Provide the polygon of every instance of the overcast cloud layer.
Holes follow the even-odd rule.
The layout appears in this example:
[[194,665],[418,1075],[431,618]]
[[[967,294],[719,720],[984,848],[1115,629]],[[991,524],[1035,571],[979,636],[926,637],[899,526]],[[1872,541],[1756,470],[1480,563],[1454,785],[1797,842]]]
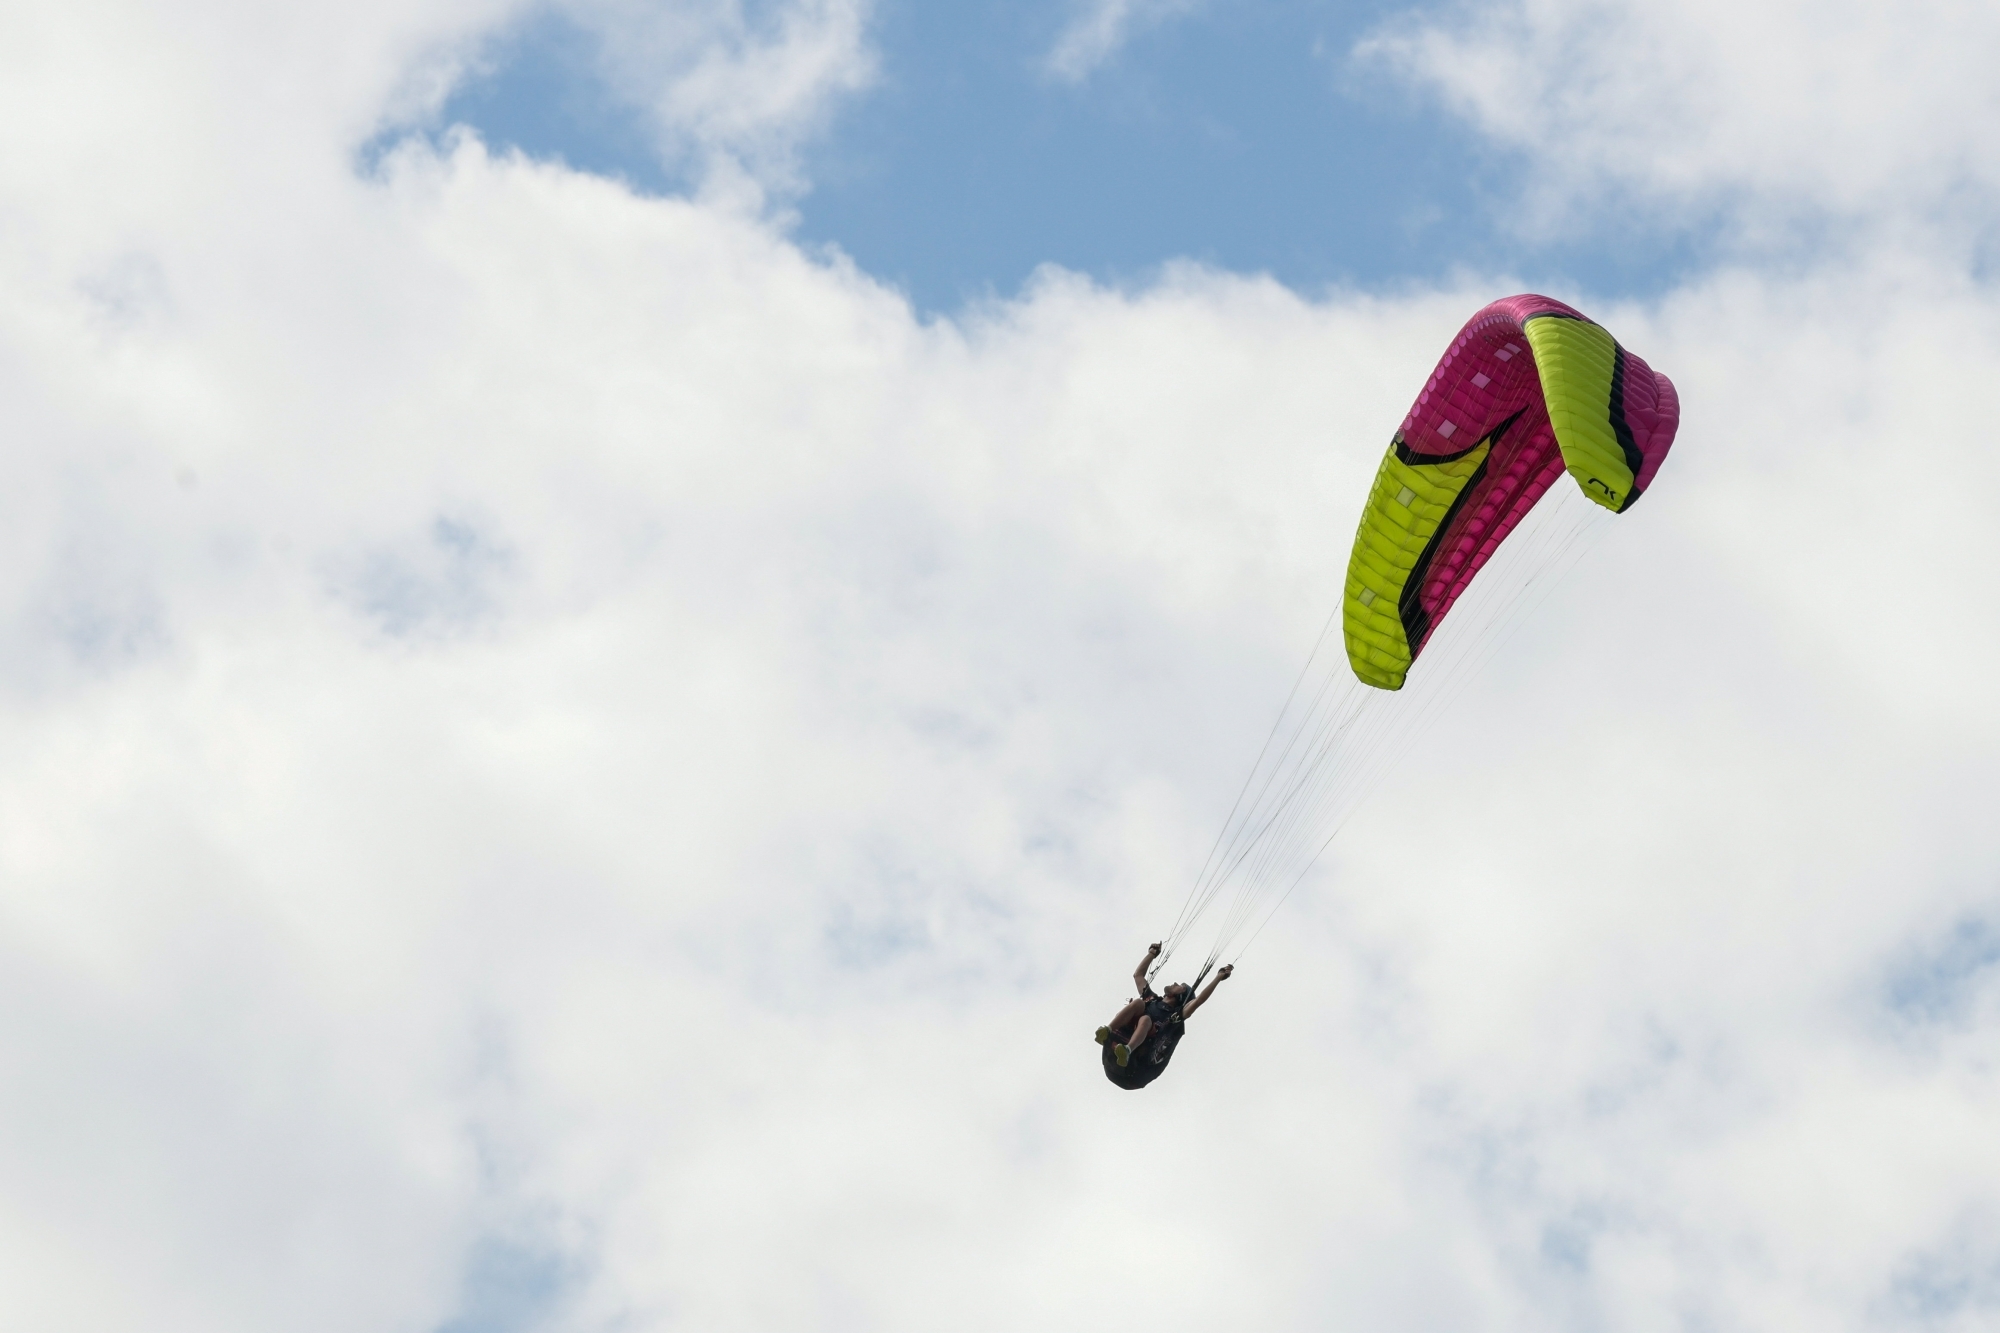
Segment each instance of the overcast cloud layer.
[[[1315,294],[1189,266],[1118,293],[1051,271],[1018,298],[931,323],[836,255],[802,253],[760,208],[794,144],[871,74],[861,5],[665,6],[602,21],[660,43],[662,133],[713,153],[716,186],[694,200],[655,199],[458,140],[360,152],[428,104],[508,13],[490,4],[136,6],[66,0],[0,16],[0,727],[0,1323],[39,1330],[1094,1330],[1135,1318],[1252,1329],[1977,1329],[2000,1318],[2000,835],[1990,408],[2000,304],[1966,248],[1965,199],[1991,193],[1993,26],[1982,9],[1934,5],[1886,41],[1782,5],[1689,10],[1667,37],[1641,7],[1548,5],[1392,25],[1359,59],[1395,58],[1586,206],[1624,191],[1731,192],[1775,213],[1841,218],[1843,244],[1706,274],[1655,302],[1588,308],[1681,387],[1683,433],[1656,486],[1413,753],[1192,1029],[1169,1078],[1135,1098],[1104,1082],[1088,1035],[1176,905],[1327,609],[1381,445],[1450,333],[1509,277],[1469,273],[1451,290]],[[1896,139],[1812,152],[1803,104]],[[1746,96],[1749,41],[1797,73],[1790,95]]]

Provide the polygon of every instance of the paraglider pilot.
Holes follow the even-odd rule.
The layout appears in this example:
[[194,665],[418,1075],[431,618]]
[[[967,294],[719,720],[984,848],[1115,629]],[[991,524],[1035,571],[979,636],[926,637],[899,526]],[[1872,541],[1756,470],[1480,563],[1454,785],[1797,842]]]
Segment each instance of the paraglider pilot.
[[1217,986],[1232,974],[1234,965],[1224,965],[1198,996],[1185,983],[1169,983],[1162,994],[1153,993],[1145,974],[1161,952],[1162,944],[1151,944],[1132,977],[1139,994],[1115,1015],[1108,1025],[1097,1028],[1096,1040],[1104,1049],[1104,1070],[1113,1083],[1132,1090],[1144,1087],[1162,1072],[1183,1034],[1186,1020],[1212,996]]

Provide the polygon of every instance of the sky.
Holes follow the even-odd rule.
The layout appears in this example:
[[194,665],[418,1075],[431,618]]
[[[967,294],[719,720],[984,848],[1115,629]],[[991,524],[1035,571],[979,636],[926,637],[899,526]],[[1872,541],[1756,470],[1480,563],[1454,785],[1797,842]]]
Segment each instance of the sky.
[[[1412,7],[1142,0],[937,7],[858,0],[354,0],[342,5],[22,0],[0,19],[0,1118],[0,1323],[47,1331],[1093,1330],[1130,1318],[1274,1330],[1978,1330],[2000,1320],[2000,753],[1989,396],[2000,354],[1993,220],[2000,197],[2000,14],[1987,5],[1549,0]],[[1487,300],[1527,289],[1576,302],[1678,385],[1684,419],[1666,467],[1382,780],[1142,1095],[1106,1083],[1090,1038],[1181,901],[1329,611],[1380,451],[1455,330]]]
[[[891,0],[869,11],[867,85],[796,147],[791,234],[807,246],[834,246],[928,313],[949,313],[970,301],[1011,296],[1045,263],[1114,284],[1143,283],[1174,259],[1276,277],[1297,290],[1437,279],[1477,264],[1623,292],[1655,292],[1714,240],[1705,227],[1657,227],[1641,217],[1592,222],[1558,243],[1508,223],[1503,189],[1518,154],[1472,130],[1394,77],[1390,62],[1363,45],[1397,30],[1395,6],[1257,0],[1233,5],[1009,3],[930,5]],[[430,131],[467,125],[489,145],[618,177],[651,194],[686,190],[701,171],[700,160],[659,150],[644,102],[603,78],[605,37],[562,10],[532,9],[488,39],[474,68],[425,122]]]

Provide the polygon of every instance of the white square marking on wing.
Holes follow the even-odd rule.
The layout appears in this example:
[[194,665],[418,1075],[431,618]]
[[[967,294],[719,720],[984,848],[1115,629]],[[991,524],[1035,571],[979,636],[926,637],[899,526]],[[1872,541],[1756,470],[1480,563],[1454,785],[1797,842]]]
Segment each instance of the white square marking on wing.
[[1405,486],[1401,490],[1396,498],[1398,503],[1406,507],[1408,507],[1413,501],[1415,494],[1411,488]]
[[1449,421],[1445,421],[1438,427],[1438,432],[1441,437],[1448,439],[1454,434],[1457,429],[1455,423]]
[[1515,353],[1510,347],[1496,351],[1494,355],[1499,360],[1503,362],[1509,361]]
[[1490,378],[1482,373],[1478,373],[1472,379],[1473,385],[1478,388],[1483,389],[1491,382]]
[[1376,593],[1371,589],[1363,589],[1359,596],[1360,603],[1365,606],[1371,605],[1376,598]]

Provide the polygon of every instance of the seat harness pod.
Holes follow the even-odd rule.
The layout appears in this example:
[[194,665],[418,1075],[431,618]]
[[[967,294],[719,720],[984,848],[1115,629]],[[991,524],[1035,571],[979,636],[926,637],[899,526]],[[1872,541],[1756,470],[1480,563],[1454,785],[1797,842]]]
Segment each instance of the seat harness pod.
[[1113,1046],[1129,1038],[1130,1032],[1113,1032],[1114,1040],[1105,1042],[1102,1048],[1102,1061],[1107,1078],[1116,1085],[1127,1090],[1142,1090],[1163,1073],[1186,1029],[1180,1010],[1148,991],[1146,1013],[1153,1019],[1154,1029],[1144,1046],[1131,1050],[1125,1067],[1117,1064]]

